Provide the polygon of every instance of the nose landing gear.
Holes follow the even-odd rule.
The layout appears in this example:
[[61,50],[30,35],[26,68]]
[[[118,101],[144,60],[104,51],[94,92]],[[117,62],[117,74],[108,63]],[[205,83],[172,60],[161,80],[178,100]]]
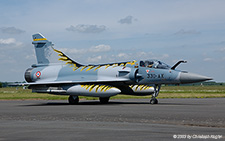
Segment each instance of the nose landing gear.
[[155,98],[158,96],[161,86],[160,84],[156,84],[155,86],[154,84],[154,94],[153,94],[151,99],[150,100],[150,104],[158,104],[158,100]]

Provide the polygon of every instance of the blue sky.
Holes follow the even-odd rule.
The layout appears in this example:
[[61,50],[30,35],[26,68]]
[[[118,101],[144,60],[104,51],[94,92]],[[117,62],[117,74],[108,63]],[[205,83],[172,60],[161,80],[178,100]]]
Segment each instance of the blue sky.
[[147,0],[84,0],[80,1],[76,0],[41,0],[37,1],[23,0],[10,0],[6,1],[0,0],[0,67],[0,81],[24,81],[24,71],[29,67],[36,62],[34,51],[32,44],[32,34],[39,32],[55,44],[55,48],[63,51],[72,58],[77,61],[84,64],[95,63],[103,63],[119,61],[146,59],[158,59],[172,66],[177,61],[181,59],[187,60],[189,63],[180,65],[178,69],[213,77],[216,82],[225,82],[225,15],[224,0]]

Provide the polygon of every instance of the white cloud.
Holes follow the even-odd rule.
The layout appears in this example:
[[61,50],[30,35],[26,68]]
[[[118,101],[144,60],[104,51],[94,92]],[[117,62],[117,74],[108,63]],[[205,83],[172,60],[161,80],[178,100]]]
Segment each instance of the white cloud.
[[77,54],[82,55],[88,53],[94,53],[107,52],[111,50],[111,47],[108,45],[100,44],[102,45],[93,46],[89,48],[85,49],[76,49],[72,48],[74,49],[62,48],[58,50],[61,50],[63,52],[73,54]]
[[125,61],[133,60],[142,59],[144,60],[147,59],[145,60],[150,59],[157,59],[161,60],[169,58],[169,54],[155,54],[151,52],[142,52],[124,53],[122,52],[118,54],[115,56],[111,56],[114,57],[114,60],[118,60],[117,59]]
[[208,62],[208,61],[212,61],[214,59],[212,58],[204,58],[203,61]]
[[117,56],[121,58],[127,58],[128,55],[125,53],[119,53]]
[[97,56],[95,57],[88,57],[87,61],[91,63],[98,63],[102,60],[102,56]]
[[14,38],[10,38],[6,39],[0,39],[0,44],[5,44],[5,45],[9,44],[13,44],[17,42],[16,41]]
[[65,53],[76,54],[83,54],[87,53],[87,49],[78,49],[72,48],[74,49],[64,48],[60,48],[59,50]]
[[101,44],[101,45],[91,47],[89,50],[89,52],[106,52],[111,50],[111,47],[108,45]]
[[3,33],[10,34],[20,34],[25,32],[26,31],[13,27],[3,27],[1,29],[0,27],[0,31]]
[[0,47],[3,47],[1,48],[0,49],[4,50],[7,49],[12,49],[16,48],[21,47],[22,43],[23,42],[15,41],[17,40],[13,38],[9,38],[7,39],[0,39]]
[[169,58],[169,54],[164,54],[160,57],[158,58],[164,59]]
[[106,30],[106,26],[102,25],[90,25],[80,24],[76,26],[71,25],[71,26],[65,29],[68,31],[83,33],[100,33]]

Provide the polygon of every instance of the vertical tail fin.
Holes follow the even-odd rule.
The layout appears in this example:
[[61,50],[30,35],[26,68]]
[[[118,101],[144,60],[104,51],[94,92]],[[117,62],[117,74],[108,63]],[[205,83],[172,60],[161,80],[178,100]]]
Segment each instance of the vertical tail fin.
[[32,44],[34,45],[36,54],[37,62],[39,64],[49,64],[50,62],[50,58],[52,54],[53,51],[52,48],[53,45],[52,42],[48,41],[42,34],[38,33],[36,34],[35,34],[31,37],[33,37],[33,40]]
[[39,64],[43,65],[47,65],[51,63],[57,63],[64,64],[66,61],[66,64],[73,64],[73,66],[77,67],[84,66],[76,62],[71,59],[66,55],[62,52],[53,48],[53,46],[52,42],[48,41],[42,34],[38,33],[33,35],[32,34],[33,40],[32,44],[34,45],[36,54],[37,62]]

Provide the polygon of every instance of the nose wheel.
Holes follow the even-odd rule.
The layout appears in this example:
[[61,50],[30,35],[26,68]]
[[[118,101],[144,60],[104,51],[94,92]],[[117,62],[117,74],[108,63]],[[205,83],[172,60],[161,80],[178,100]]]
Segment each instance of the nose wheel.
[[156,98],[152,98],[150,101],[150,104],[158,104],[158,100]]
[[155,85],[154,86],[154,94],[153,94],[151,99],[150,100],[150,104],[158,104],[158,100],[156,98],[159,94],[159,93],[161,86],[162,85],[157,85],[159,84]]

